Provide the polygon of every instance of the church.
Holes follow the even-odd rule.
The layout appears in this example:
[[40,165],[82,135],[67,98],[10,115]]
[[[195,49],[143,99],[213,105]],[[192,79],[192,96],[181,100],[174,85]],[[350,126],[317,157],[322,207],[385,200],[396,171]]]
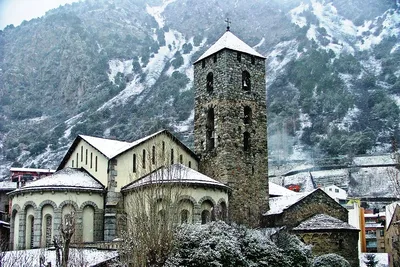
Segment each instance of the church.
[[[10,243],[13,250],[37,248],[49,246],[65,215],[72,212],[76,223],[73,243],[90,243],[115,240],[126,229],[132,210],[129,204],[138,192],[162,184],[171,184],[180,189],[174,200],[179,208],[176,221],[182,223],[204,223],[217,219],[234,221],[252,226],[259,225],[260,217],[268,208],[267,141],[265,78],[265,58],[234,35],[228,29],[223,36],[204,53],[194,64],[195,107],[194,132],[195,137],[194,152],[167,130],[162,130],[133,142],[126,142],[82,135],[77,136],[69,148],[54,174],[31,182],[9,193],[12,202],[11,211]],[[160,204],[157,209],[158,213],[162,214],[164,206]]]
[[[13,250],[47,247],[51,245],[53,237],[58,234],[65,215],[73,213],[75,220],[75,231],[72,242],[77,244],[92,245],[100,242],[107,243],[121,238],[122,233],[129,230],[130,222],[137,220],[139,212],[153,212],[160,218],[165,217],[168,208],[174,207],[174,223],[206,223],[212,220],[222,220],[254,227],[284,227],[299,235],[307,244],[322,244],[313,253],[320,254],[335,252],[353,261],[351,266],[356,266],[358,230],[347,224],[347,210],[337,203],[320,189],[301,195],[290,194],[273,184],[269,193],[268,172],[265,58],[233,34],[228,27],[227,31],[201,56],[194,63],[195,113],[194,120],[194,152],[166,129],[132,142],[128,142],[81,135],[77,136],[69,148],[54,174],[29,183],[9,193],[11,201],[10,244]],[[332,249],[331,243],[338,241],[338,246]],[[315,229],[309,226],[320,225]]]

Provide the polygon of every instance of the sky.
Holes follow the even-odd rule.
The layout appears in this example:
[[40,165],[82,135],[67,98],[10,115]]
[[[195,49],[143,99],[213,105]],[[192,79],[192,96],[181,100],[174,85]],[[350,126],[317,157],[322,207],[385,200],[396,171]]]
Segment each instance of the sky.
[[76,2],[80,0],[0,0],[0,30],[3,30],[7,25],[12,24],[15,26],[17,26],[21,24],[23,20],[29,20],[35,18],[40,17],[44,15],[46,11],[56,8],[67,3]]

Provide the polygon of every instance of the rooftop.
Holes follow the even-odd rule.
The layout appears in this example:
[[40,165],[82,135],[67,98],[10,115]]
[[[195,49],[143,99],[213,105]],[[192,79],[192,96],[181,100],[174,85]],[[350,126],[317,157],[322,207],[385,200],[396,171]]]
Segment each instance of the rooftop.
[[296,231],[313,230],[330,230],[334,229],[341,230],[358,230],[358,229],[351,225],[338,219],[325,214],[317,214],[309,219],[304,221],[296,227],[292,229]]
[[279,214],[283,212],[286,209],[298,202],[302,199],[315,191],[314,189],[314,191],[303,193],[299,193],[284,195],[285,196],[271,198],[269,199],[270,209],[265,215],[270,215]]
[[164,167],[157,170],[149,174],[138,180],[133,182],[122,188],[122,190],[128,190],[144,186],[153,184],[168,183],[175,183],[179,182],[187,184],[205,185],[223,188],[228,189],[228,187],[221,183],[207,176],[196,171],[181,164],[175,164],[166,168]]
[[102,191],[105,187],[103,185],[83,169],[65,168],[51,175],[32,182],[10,193],[10,194],[27,191],[34,190],[41,190],[46,189],[50,190],[59,189],[77,189]]
[[269,182],[269,192],[270,196],[284,196],[289,195],[298,194],[298,193],[288,189],[282,186],[276,184],[272,182]]
[[215,53],[219,52],[221,50],[225,49],[229,49],[241,52],[262,58],[266,58],[260,54],[244,42],[237,37],[231,32],[230,31],[226,31],[219,40],[215,43],[201,56],[197,59],[195,63],[199,62],[203,59],[208,57]]

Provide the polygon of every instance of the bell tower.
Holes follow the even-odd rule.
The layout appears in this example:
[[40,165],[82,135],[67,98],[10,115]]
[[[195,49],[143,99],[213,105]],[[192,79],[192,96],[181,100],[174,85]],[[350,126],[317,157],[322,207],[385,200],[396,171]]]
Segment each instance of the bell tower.
[[200,159],[199,171],[227,185],[233,189],[229,202],[229,216],[232,221],[250,226],[258,226],[262,214],[268,210],[268,175],[267,142],[266,93],[265,74],[265,58],[229,31],[229,27],[222,37],[205,52],[194,64],[195,108],[194,128],[195,150]]

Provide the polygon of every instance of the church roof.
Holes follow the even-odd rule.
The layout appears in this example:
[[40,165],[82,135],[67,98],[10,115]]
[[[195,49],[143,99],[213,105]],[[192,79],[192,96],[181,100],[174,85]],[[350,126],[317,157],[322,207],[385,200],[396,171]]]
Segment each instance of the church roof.
[[229,190],[227,186],[209,177],[181,164],[173,164],[168,167],[164,167],[160,168],[149,174],[123,187],[120,191],[126,191],[137,188],[154,184],[171,183],[179,183],[188,184],[217,187]]
[[320,230],[358,230],[357,228],[349,224],[338,219],[325,214],[318,214],[300,223],[297,227],[293,228],[294,231],[306,231],[315,230],[313,231]]
[[162,130],[155,133],[134,141],[132,142],[121,141],[109,139],[90,136],[84,135],[78,135],[64,157],[59,166],[57,170],[62,169],[64,165],[68,160],[70,156],[73,152],[75,148],[81,140],[85,141],[89,144],[96,149],[107,158],[110,159],[114,158],[119,155],[150,139],[156,136],[161,134],[165,134],[169,136],[183,148],[187,152],[193,157],[197,159],[196,154],[171,133],[167,130]]
[[[311,194],[315,192],[315,190],[312,190],[314,191],[304,193],[300,193],[290,194],[279,197],[270,198],[269,201],[270,208],[268,212],[264,215],[268,215],[279,214],[283,212],[283,211],[301,200],[302,199]],[[315,189],[318,190],[320,189]]]
[[104,187],[97,179],[92,176],[82,168],[78,169],[70,168],[65,168],[49,176],[44,177],[35,181],[29,183],[24,186],[13,191],[8,194],[12,195],[16,193],[34,190],[80,190],[103,191]]
[[262,58],[266,58],[263,56],[248,45],[237,37],[231,32],[230,31],[226,31],[224,35],[215,43],[201,56],[197,59],[195,63],[199,62],[203,59],[208,57],[217,52],[224,49],[229,49],[242,52],[248,54]]

